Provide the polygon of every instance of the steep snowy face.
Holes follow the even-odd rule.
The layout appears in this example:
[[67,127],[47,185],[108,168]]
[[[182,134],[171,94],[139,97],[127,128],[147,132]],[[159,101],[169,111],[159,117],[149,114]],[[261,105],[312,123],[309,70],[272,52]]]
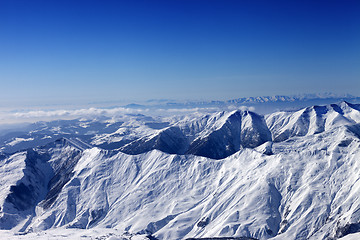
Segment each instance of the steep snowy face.
[[0,207],[1,211],[0,220],[0,229],[9,229],[13,228],[25,219],[31,219],[34,214],[35,207],[43,200],[45,200],[44,205],[46,207],[54,200],[61,191],[62,186],[71,178],[71,167],[75,166],[76,162],[76,156],[81,152],[76,148],[69,145],[62,139],[43,147],[34,149],[30,149],[8,156],[1,160],[4,172],[0,175],[3,186],[1,193],[1,198]]
[[325,106],[314,106],[302,109],[296,112],[280,112],[272,114],[266,116],[266,122],[273,136],[273,141],[280,142],[295,136],[303,136],[315,134],[325,131],[337,126],[348,125],[360,122],[360,105],[356,105],[345,102],[338,104],[333,104]]
[[130,154],[138,154],[147,152],[156,149],[172,154],[182,154],[187,150],[188,140],[177,126],[168,127],[157,131],[151,135],[142,137],[131,142],[120,148],[122,152]]
[[263,117],[252,112],[246,111],[243,112],[235,111],[218,120],[213,124],[209,124],[201,131],[190,145],[187,153],[217,159],[225,158],[238,151],[243,147],[256,147],[271,139],[271,134],[267,127]]
[[241,129],[242,117],[240,112],[233,112],[229,114],[223,113],[218,119],[210,118],[208,121],[206,126],[198,133],[193,137],[194,139],[191,143],[186,153],[202,156],[204,156],[216,159],[220,159],[230,155],[234,153],[240,149],[241,145]]

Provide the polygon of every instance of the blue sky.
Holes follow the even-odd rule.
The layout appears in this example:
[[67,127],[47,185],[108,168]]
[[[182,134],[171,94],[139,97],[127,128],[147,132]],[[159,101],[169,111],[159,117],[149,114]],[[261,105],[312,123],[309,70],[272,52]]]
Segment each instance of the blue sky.
[[179,99],[228,99],[252,96],[326,92],[360,94],[360,1],[354,0],[340,1],[219,1],[206,0],[130,1],[76,1],[0,0],[0,62],[1,100],[3,104],[15,103],[19,104],[44,102],[55,103],[75,103],[79,102],[158,99],[162,98]]

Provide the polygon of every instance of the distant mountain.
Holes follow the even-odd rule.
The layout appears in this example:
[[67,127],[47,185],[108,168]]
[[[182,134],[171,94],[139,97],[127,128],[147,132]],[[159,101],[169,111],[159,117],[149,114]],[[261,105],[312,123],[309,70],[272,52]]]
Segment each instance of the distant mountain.
[[266,96],[255,97],[241,98],[230,100],[226,102],[235,103],[260,103],[279,102],[286,102],[305,101],[327,99],[335,100],[336,101],[341,100],[343,101],[347,99],[360,99],[360,98],[349,94],[341,94],[326,93],[322,94],[304,94],[288,96],[284,95]]
[[303,94],[286,96],[286,95],[265,96],[253,97],[246,97],[223,101],[177,101],[165,100],[157,101],[153,100],[141,105],[135,104],[131,104],[124,106],[126,107],[139,109],[140,108],[202,108],[215,107],[221,109],[228,108],[241,107],[239,106],[255,107],[257,113],[266,114],[282,110],[297,110],[308,106],[317,105],[324,105],[344,101],[355,103],[360,103],[360,97],[355,96],[348,94],[342,94],[325,93],[321,94]]

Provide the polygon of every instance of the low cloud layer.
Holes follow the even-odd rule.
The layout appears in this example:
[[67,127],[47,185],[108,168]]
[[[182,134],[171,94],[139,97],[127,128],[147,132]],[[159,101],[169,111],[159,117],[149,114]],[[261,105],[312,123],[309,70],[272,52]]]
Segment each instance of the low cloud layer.
[[[27,122],[48,121],[54,120],[67,119],[86,118],[86,119],[106,117],[119,117],[123,116],[127,114],[140,114],[152,116],[160,116],[181,115],[185,114],[208,113],[213,112],[220,111],[220,109],[215,107],[201,108],[140,108],[142,109],[132,108],[118,107],[116,108],[87,108],[67,110],[63,109],[53,110],[43,110],[21,111],[2,112],[0,116],[0,124],[14,124]],[[237,109],[242,110],[249,110],[254,111],[254,107],[247,107],[243,106],[239,107],[233,106],[228,106],[226,110],[233,110]]]

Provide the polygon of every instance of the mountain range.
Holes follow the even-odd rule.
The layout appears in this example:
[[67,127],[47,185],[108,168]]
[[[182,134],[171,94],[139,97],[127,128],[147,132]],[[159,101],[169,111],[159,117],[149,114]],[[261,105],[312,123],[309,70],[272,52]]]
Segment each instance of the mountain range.
[[269,114],[277,111],[290,110],[292,111],[314,105],[324,105],[344,101],[355,103],[360,103],[360,97],[349,94],[319,93],[317,94],[309,94],[287,95],[262,96],[254,97],[245,97],[227,100],[219,100],[185,101],[179,101],[167,99],[157,100],[152,100],[142,103],[134,103],[126,105],[127,108],[140,109],[151,108],[153,109],[162,108],[215,108],[219,109],[247,107],[256,108],[256,112],[260,114]]
[[263,115],[247,110],[224,111],[208,114],[196,113],[170,117],[151,117],[139,114],[125,115],[121,118],[85,119],[63,120],[31,124],[25,128],[7,132],[0,137],[0,228],[7,233],[21,233],[26,236],[43,231],[85,229],[115,229],[122,233],[122,239],[131,239],[126,236],[146,236],[150,239],[190,239],[226,237],[256,239],[346,239],[360,231],[360,198],[358,194],[360,179],[360,105],[344,101],[334,104],[309,106],[295,111],[281,111]]

